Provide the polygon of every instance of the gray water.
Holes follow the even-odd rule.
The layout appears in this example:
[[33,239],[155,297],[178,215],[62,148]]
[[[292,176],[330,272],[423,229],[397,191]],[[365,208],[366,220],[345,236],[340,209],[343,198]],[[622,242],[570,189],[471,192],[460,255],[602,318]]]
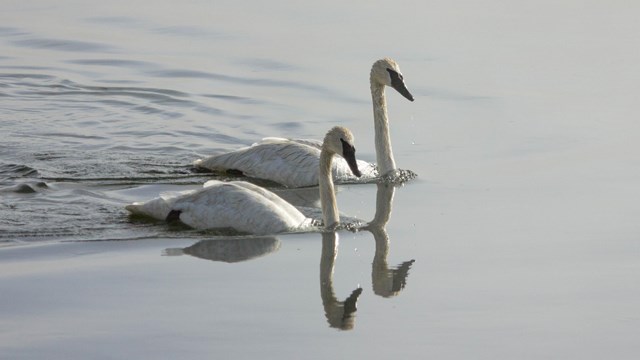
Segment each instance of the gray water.
[[[509,2],[327,2],[305,5],[289,1],[88,2],[6,1],[0,14],[0,347],[2,359],[203,358],[336,358],[541,359],[634,359],[640,356],[640,285],[640,192],[638,102],[640,53],[637,49],[639,6],[631,3],[537,2],[529,4]],[[161,192],[196,188],[216,175],[194,171],[190,163],[199,157],[244,146],[267,136],[320,138],[332,125],[344,125],[354,131],[359,158],[375,160],[368,74],[372,62],[387,55],[398,61],[416,101],[411,103],[392,91],[387,91],[394,154],[399,167],[415,171],[420,177],[395,189],[374,184],[339,186],[338,200],[341,213],[368,221],[386,212],[390,219],[382,226],[356,232],[288,234],[269,237],[230,237],[128,218],[124,204],[157,196]],[[284,196],[314,203],[313,192],[276,190]]]

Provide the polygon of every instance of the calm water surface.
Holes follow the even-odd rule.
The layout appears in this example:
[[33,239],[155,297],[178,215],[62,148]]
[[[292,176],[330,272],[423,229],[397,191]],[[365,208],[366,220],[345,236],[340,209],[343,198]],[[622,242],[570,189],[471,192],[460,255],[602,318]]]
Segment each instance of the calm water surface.
[[[640,54],[636,48],[640,7],[631,3],[595,4],[579,2],[520,4],[497,1],[486,3],[330,3],[194,1],[180,3],[7,1],[0,16],[0,346],[3,359],[168,358],[389,358],[394,357],[560,359],[634,359],[640,356],[639,333],[640,180],[638,107]],[[360,158],[375,160],[368,74],[373,61],[386,55],[397,60],[417,101],[410,103],[394,92],[388,92],[393,147],[398,166],[418,172],[419,178],[399,188],[371,185],[339,186],[338,201],[342,213],[365,220],[390,217],[375,227],[357,232],[291,234],[268,237],[231,237],[176,228],[129,218],[123,205],[163,193],[196,188],[214,175],[195,172],[190,163],[199,157],[247,145],[265,136],[320,137],[333,125],[345,125],[354,132]],[[315,203],[314,190],[276,191],[293,200]]]

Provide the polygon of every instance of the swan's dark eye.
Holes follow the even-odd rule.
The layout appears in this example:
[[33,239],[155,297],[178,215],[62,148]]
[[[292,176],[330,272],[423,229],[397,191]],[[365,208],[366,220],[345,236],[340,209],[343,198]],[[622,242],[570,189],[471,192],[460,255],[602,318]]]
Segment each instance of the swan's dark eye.
[[396,71],[392,69],[388,68],[387,69],[387,70],[389,73],[392,80],[392,81],[397,79],[398,80],[403,81],[403,75]]
[[348,142],[341,138],[340,137],[341,144],[342,142],[343,154],[355,154],[355,147]]

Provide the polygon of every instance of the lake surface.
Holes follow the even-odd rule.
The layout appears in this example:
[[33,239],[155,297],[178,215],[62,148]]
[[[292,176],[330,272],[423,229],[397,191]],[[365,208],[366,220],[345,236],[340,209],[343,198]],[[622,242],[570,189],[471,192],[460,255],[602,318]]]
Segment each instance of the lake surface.
[[[628,2],[435,2],[327,2],[303,5],[292,1],[89,2],[5,1],[0,19],[0,351],[3,359],[176,359],[387,358],[488,359],[636,359],[640,354],[640,175],[638,106],[640,99],[639,5]],[[390,217],[383,227],[355,232],[286,234],[269,237],[229,237],[128,218],[124,205],[169,191],[195,189],[214,175],[193,171],[192,162],[202,156],[245,146],[267,136],[319,138],[333,125],[344,125],[354,131],[359,158],[375,161],[368,76],[372,62],[384,56],[396,59],[416,100],[412,104],[390,89],[387,93],[394,154],[398,167],[415,171],[420,177],[396,188],[374,184],[339,186],[338,201],[341,213],[368,221],[385,211]],[[313,190],[292,191],[274,189],[285,196],[313,200]]]

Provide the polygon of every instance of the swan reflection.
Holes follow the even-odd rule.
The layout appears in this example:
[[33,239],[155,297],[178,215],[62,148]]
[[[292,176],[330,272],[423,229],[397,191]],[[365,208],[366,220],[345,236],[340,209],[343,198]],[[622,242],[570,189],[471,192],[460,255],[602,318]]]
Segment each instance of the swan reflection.
[[[379,296],[387,298],[399,295],[406,285],[409,272],[414,260],[405,261],[394,267],[389,265],[387,260],[390,250],[390,240],[386,227],[391,215],[396,185],[384,183],[377,183],[376,210],[373,220],[358,230],[371,232],[375,240],[375,253],[373,258],[371,275],[373,292]],[[322,245],[319,274],[320,294],[325,315],[330,327],[343,330],[349,330],[354,328],[357,302],[363,291],[361,287],[356,288],[342,301],[337,297],[334,288],[334,268],[338,253],[339,239],[338,233],[334,231],[322,232]],[[164,250],[164,255],[172,256],[186,254],[203,259],[232,263],[250,260],[273,253],[280,248],[281,242],[277,237],[246,236],[200,241],[186,248],[172,248]]]
[[207,260],[218,261],[232,263],[245,261],[261,257],[279,250],[281,243],[279,239],[274,237],[245,237],[243,238],[230,238],[211,240],[202,240],[188,247],[182,248],[171,248],[163,250],[163,255],[170,256],[177,256],[185,254]]
[[372,286],[375,294],[384,297],[390,297],[398,295],[406,285],[407,279],[411,265],[416,261],[414,259],[403,262],[399,266],[390,268],[387,259],[389,253],[390,243],[389,236],[385,227],[391,216],[393,198],[395,193],[395,185],[383,183],[377,183],[376,212],[373,220],[361,229],[371,232],[374,237],[376,245],[375,253],[372,265]]
[[359,287],[352,291],[351,295],[343,301],[339,301],[335,294],[333,283],[333,274],[338,248],[338,234],[334,232],[327,232],[322,234],[322,249],[320,265],[320,293],[326,317],[330,327],[337,328],[343,330],[349,330],[354,327],[355,319],[356,305],[358,298],[362,292],[362,288]]
[[[361,229],[371,232],[375,240],[376,246],[374,258],[372,264],[372,286],[375,294],[386,298],[398,295],[406,285],[410,267],[415,260],[406,261],[395,267],[389,267],[387,259],[390,247],[390,239],[385,227],[391,216],[393,199],[395,192],[396,185],[385,183],[377,183],[376,212],[373,220]],[[347,330],[353,329],[355,322],[356,303],[362,292],[362,288],[358,287],[343,301],[339,301],[335,294],[333,287],[333,276],[335,261],[337,257],[339,241],[338,233],[333,232],[322,233],[322,251],[320,265],[320,284],[321,296],[326,318],[330,326],[338,329]]]

